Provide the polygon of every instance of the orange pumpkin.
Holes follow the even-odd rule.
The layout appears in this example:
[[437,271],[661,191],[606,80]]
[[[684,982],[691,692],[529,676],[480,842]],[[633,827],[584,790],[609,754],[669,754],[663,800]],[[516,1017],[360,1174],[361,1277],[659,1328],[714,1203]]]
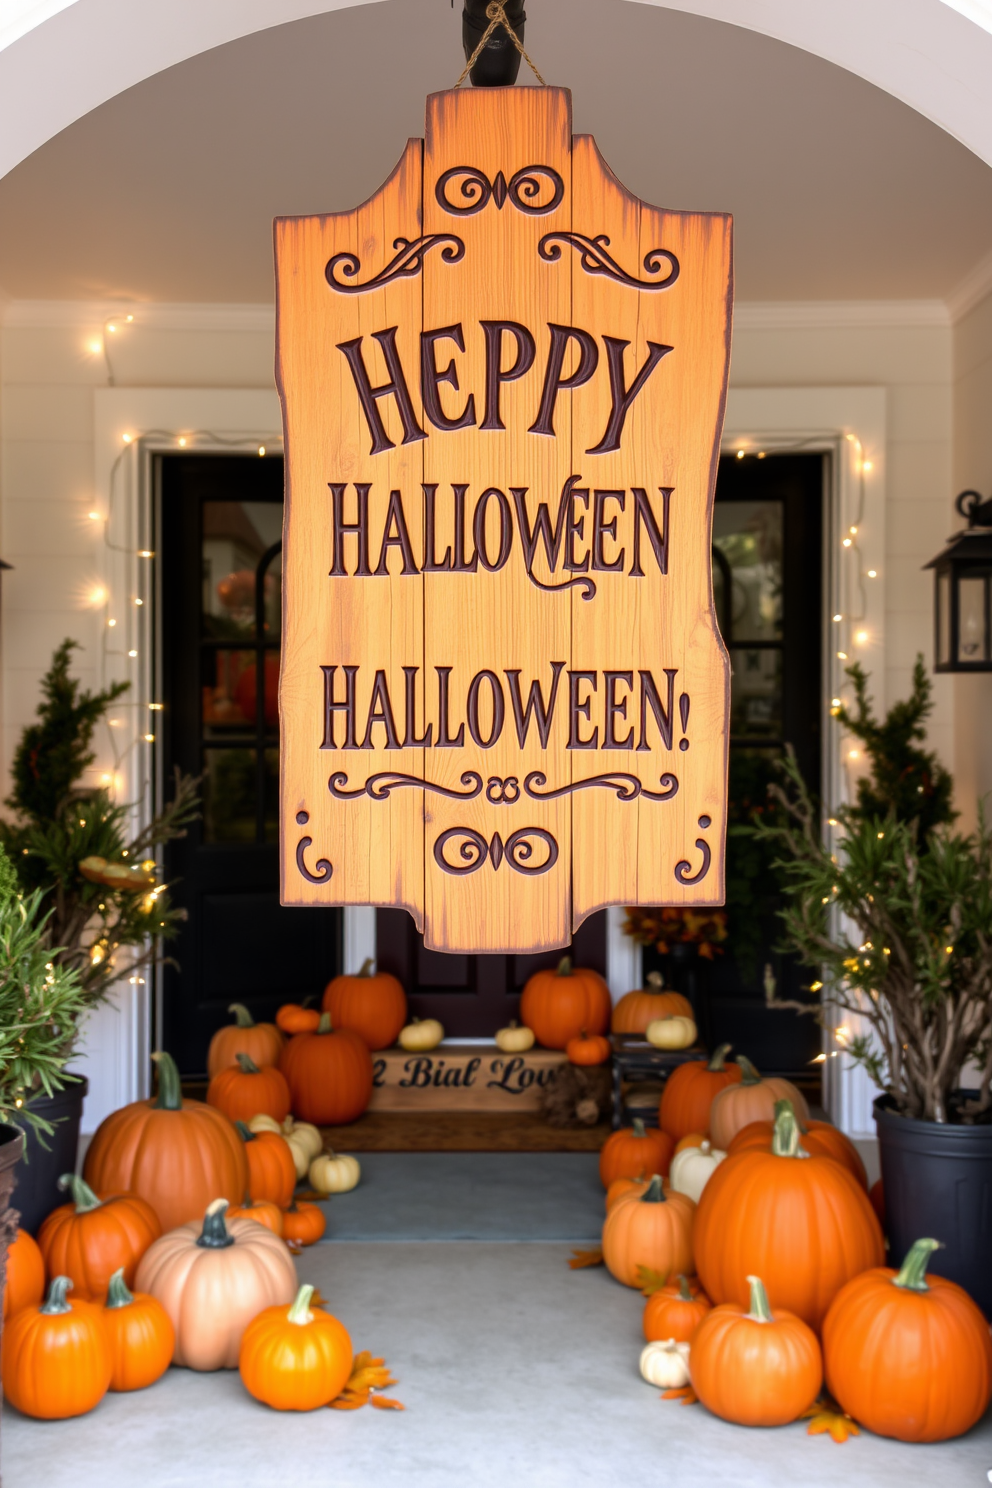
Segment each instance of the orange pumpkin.
[[270,1131],[252,1132],[243,1122],[237,1121],[236,1127],[245,1145],[249,1171],[248,1193],[253,1201],[269,1201],[284,1210],[291,1203],[296,1184],[297,1175],[292,1151],[282,1135]]
[[804,1097],[792,1083],[781,1077],[763,1078],[748,1059],[739,1055],[737,1061],[742,1071],[742,1077],[738,1083],[729,1086],[714,1097],[710,1110],[709,1132],[713,1146],[727,1152],[733,1139],[745,1126],[757,1121],[774,1121],[776,1103],[782,1099],[790,1101],[799,1121],[805,1124],[811,1119]]
[[741,1081],[743,1072],[739,1064],[724,1062],[732,1045],[722,1044],[709,1060],[693,1061],[678,1066],[667,1078],[659,1106],[660,1126],[677,1140],[691,1133],[707,1134],[710,1129],[710,1112],[713,1101],[725,1088]]
[[748,1299],[747,1275],[758,1274],[764,1278],[774,1309],[785,1308],[818,1329],[835,1295],[850,1278],[885,1259],[881,1230],[866,1193],[851,1173],[829,1157],[802,1157],[798,1125],[790,1106],[785,1106],[777,1116],[771,1152],[750,1149],[728,1158],[715,1169],[700,1197],[695,1238],[697,1271],[708,1294],[715,1302],[735,1302],[745,1307]]
[[599,1172],[604,1189],[608,1189],[613,1180],[620,1177],[633,1177],[657,1173],[667,1177],[675,1144],[671,1137],[658,1129],[646,1129],[642,1118],[635,1118],[631,1128],[621,1128],[608,1138],[600,1153]]
[[235,1023],[221,1028],[214,1034],[209,1047],[207,1069],[211,1080],[220,1070],[234,1065],[239,1054],[247,1055],[259,1067],[276,1066],[284,1043],[284,1038],[278,1027],[270,1023],[256,1024],[247,1008],[235,1002],[227,1010],[235,1015]]
[[226,1215],[229,1220],[248,1219],[262,1225],[279,1237],[283,1237],[283,1211],[278,1205],[268,1200],[250,1200],[241,1205],[229,1208]]
[[773,1313],[760,1278],[748,1276],[749,1306],[726,1303],[712,1309],[700,1324],[692,1340],[689,1364],[693,1388],[701,1402],[713,1413],[733,1423],[750,1426],[780,1426],[799,1418],[817,1399],[823,1380],[822,1355],[816,1336],[803,1320],[777,1307]]
[[675,1147],[673,1155],[677,1155],[682,1151],[702,1146],[704,1142],[709,1141],[706,1136],[697,1132],[688,1134],[677,1141]]
[[365,1111],[371,1096],[373,1072],[371,1055],[365,1041],[351,1029],[333,1029],[330,1016],[325,1012],[321,1016],[317,1030],[312,1033],[300,1033],[290,1040],[283,1052],[280,1064],[290,1090],[294,1114],[299,1118],[318,1125],[341,1125],[354,1121]]
[[16,1237],[8,1246],[6,1258],[6,1277],[3,1295],[2,1314],[4,1318],[24,1307],[40,1305],[45,1293],[45,1263],[35,1239],[25,1229],[18,1229]]
[[395,1043],[407,1020],[407,998],[401,983],[389,973],[372,971],[372,959],[366,959],[357,975],[339,975],[328,984],[323,995],[322,1009],[330,1014],[334,1027],[358,1033],[372,1051],[383,1049]]
[[207,1093],[207,1103],[223,1112],[231,1121],[249,1121],[258,1114],[267,1114],[280,1124],[289,1115],[291,1107],[289,1088],[280,1069],[272,1066],[259,1068],[249,1056],[239,1052],[235,1064],[223,1069],[211,1079]]
[[690,1198],[674,1192],[664,1193],[660,1175],[655,1174],[645,1192],[639,1196],[633,1192],[620,1198],[606,1216],[602,1236],[603,1259],[610,1272],[617,1280],[630,1287],[640,1287],[638,1273],[641,1268],[665,1274],[693,1271],[693,1229],[696,1206]]
[[675,1284],[668,1284],[653,1293],[646,1301],[642,1322],[645,1339],[649,1341],[673,1339],[678,1342],[691,1342],[698,1327],[712,1307],[710,1300],[702,1290],[691,1291],[686,1275],[680,1274]]
[[0,1362],[0,1376],[5,1399],[25,1415],[48,1420],[63,1419],[83,1414],[94,1408],[107,1392],[113,1370],[101,1305],[83,1300],[68,1302],[66,1293],[72,1284],[68,1277],[58,1276],[52,1279],[46,1300],[40,1305],[25,1307],[12,1314],[5,1327]]
[[694,1018],[692,1003],[680,993],[663,990],[663,979],[659,973],[653,972],[647,976],[647,988],[631,991],[624,995],[612,1010],[611,1031],[616,1034],[644,1034],[651,1022],[664,1017],[677,1015]]
[[584,1029],[579,1036],[568,1040],[565,1051],[569,1062],[578,1066],[598,1066],[610,1059],[612,1051],[609,1039],[602,1035],[590,1035]]
[[308,1246],[320,1240],[326,1231],[326,1218],[324,1212],[317,1203],[296,1199],[283,1213],[283,1240],[302,1246]]
[[327,1405],[341,1393],[352,1371],[353,1351],[350,1337],[341,1323],[319,1307],[311,1307],[314,1286],[303,1285],[291,1306],[271,1307],[259,1314],[246,1328],[239,1356],[239,1372],[246,1389],[257,1399],[277,1410],[312,1410]]
[[912,1442],[933,1442],[955,1437],[969,1430],[984,1414],[992,1397],[992,1341],[987,1320],[966,1292],[954,1282],[926,1272],[928,1260],[938,1241],[923,1238],[912,1246],[900,1270],[880,1268],[864,1272],[847,1283],[835,1297],[822,1327],[827,1386],[843,1409],[875,1434]]
[[248,1182],[248,1167],[243,1144],[233,1125],[217,1109],[198,1101],[182,1099],[178,1071],[170,1055],[158,1052],[152,1056],[159,1068],[159,1086],[157,1098],[135,1102],[111,1114],[100,1125],[87,1150],[84,1168],[86,1180],[97,1192],[136,1193],[153,1207],[165,1231],[196,1218],[218,1194],[243,1195]]
[[564,1050],[569,1040],[585,1031],[594,1035],[604,1034],[608,1029],[612,1003],[607,984],[596,971],[584,968],[573,968],[570,956],[564,956],[555,970],[545,969],[535,972],[527,981],[520,1001],[519,1020],[532,1030],[538,1042],[546,1048]]
[[640,1175],[636,1177],[622,1176],[613,1180],[607,1188],[605,1200],[605,1210],[607,1214],[621,1198],[631,1193],[642,1194],[646,1191],[650,1183],[650,1178]]
[[111,1277],[120,1267],[125,1280],[132,1283],[138,1261],[162,1230],[157,1214],[150,1204],[135,1194],[120,1194],[101,1200],[83,1179],[74,1174],[66,1174],[59,1181],[59,1188],[71,1191],[73,1201],[55,1209],[44,1221],[39,1232],[38,1243],[48,1275],[69,1275],[73,1285],[74,1298],[103,1302],[106,1297]]
[[320,1014],[318,1010],[297,1004],[285,1004],[276,1012],[276,1023],[283,1032],[290,1035],[316,1031],[320,1020]]
[[[867,1174],[858,1150],[847,1136],[829,1122],[812,1120],[800,1126],[800,1146],[811,1155],[831,1157],[849,1170],[867,1192],[868,1187]],[[747,1150],[770,1150],[774,1128],[773,1121],[752,1122],[736,1134],[730,1145],[728,1156]],[[776,1104],[776,1115],[780,1106],[782,1102]]]
[[171,1363],[175,1340],[173,1325],[165,1310],[155,1298],[143,1293],[132,1294],[125,1283],[122,1268],[111,1276],[103,1318],[112,1364],[110,1391],[125,1392],[145,1388],[156,1382],[165,1372]]

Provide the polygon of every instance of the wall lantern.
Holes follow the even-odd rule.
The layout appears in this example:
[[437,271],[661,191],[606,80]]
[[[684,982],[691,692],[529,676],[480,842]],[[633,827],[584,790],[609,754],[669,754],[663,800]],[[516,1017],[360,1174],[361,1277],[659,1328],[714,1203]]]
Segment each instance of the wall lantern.
[[992,498],[986,499],[977,491],[967,490],[957,496],[956,510],[968,519],[968,528],[952,538],[948,547],[925,567],[935,571],[935,673],[992,671]]

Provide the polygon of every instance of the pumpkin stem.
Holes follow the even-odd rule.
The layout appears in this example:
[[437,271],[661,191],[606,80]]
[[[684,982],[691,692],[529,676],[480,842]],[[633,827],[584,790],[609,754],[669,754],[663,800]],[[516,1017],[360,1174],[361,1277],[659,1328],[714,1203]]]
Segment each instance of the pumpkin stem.
[[747,1316],[750,1320],[762,1323],[770,1323],[774,1320],[763,1281],[758,1276],[747,1276],[747,1280],[750,1287],[750,1309]]
[[752,1086],[761,1082],[762,1077],[751,1061],[745,1056],[738,1054],[736,1058],[736,1062],[743,1072],[742,1085],[747,1086]]
[[305,1284],[300,1286],[298,1293],[287,1314],[287,1321],[294,1324],[303,1326],[313,1322],[313,1314],[308,1308],[315,1289],[313,1285]]
[[77,1214],[89,1212],[101,1206],[102,1202],[88,1185],[83,1178],[73,1173],[63,1175],[58,1181],[58,1187],[63,1191],[70,1190]]
[[332,1031],[332,1026],[330,1013],[324,1011],[321,1015],[316,1032],[319,1034],[325,1034]]
[[374,962],[374,958],[366,958],[357,974],[359,978],[366,979],[372,977],[372,970]]
[[67,1300],[67,1291],[73,1287],[73,1281],[67,1276],[61,1275],[53,1278],[50,1284],[45,1302],[41,1306],[39,1310],[42,1315],[55,1315],[66,1314],[72,1310]]
[[237,1003],[229,1005],[228,1012],[235,1015],[236,1026],[240,1028],[247,1028],[255,1026],[253,1017],[248,1009],[243,1004]]
[[712,1143],[708,1138],[704,1138],[700,1144],[700,1152],[705,1155],[709,1155],[712,1151]]
[[130,1305],[134,1302],[134,1297],[128,1288],[124,1280],[124,1268],[120,1267],[113,1273],[110,1279],[106,1304],[107,1309],[115,1309]]
[[225,1216],[228,1206],[228,1199],[220,1198],[213,1201],[207,1208],[201,1233],[195,1244],[202,1248],[225,1248],[235,1244],[234,1237],[229,1234],[225,1222]]
[[250,1056],[242,1052],[237,1052],[236,1057],[237,1062],[243,1074],[256,1074],[260,1073],[259,1068],[255,1063]]
[[658,1203],[666,1201],[662,1185],[662,1179],[660,1175],[654,1174],[650,1181],[649,1187],[641,1197],[640,1202],[647,1202]]
[[556,975],[560,977],[566,977],[572,975],[572,961],[570,956],[566,955],[561,958],[556,969]]
[[800,1128],[791,1102],[786,1100],[776,1103],[776,1111],[771,1149],[774,1156],[793,1158],[810,1156],[800,1146]]
[[710,1072],[723,1072],[725,1068],[725,1060],[732,1047],[728,1042],[719,1046],[714,1052],[710,1059],[707,1067]]
[[658,971],[653,971],[648,974],[646,980],[648,985],[655,991],[661,991],[664,987],[664,979],[662,974]]
[[154,1108],[175,1111],[182,1110],[181,1083],[177,1067],[171,1055],[163,1051],[155,1051],[151,1056],[158,1069],[158,1092]]
[[[783,1098],[775,1103],[774,1110],[774,1119],[777,1119],[782,1110],[787,1109],[792,1110],[795,1115],[794,1108],[788,1098]],[[805,1134],[807,1130],[797,1116],[796,1118],[798,1127],[801,1134]]]
[[241,1120],[236,1120],[234,1123],[243,1141],[248,1142],[256,1140],[256,1133],[252,1132],[248,1125]]
[[932,1238],[924,1238],[916,1241],[910,1248],[898,1273],[892,1280],[894,1285],[916,1291],[925,1292],[930,1290],[926,1281],[926,1271],[930,1256],[936,1249],[943,1248],[942,1243]]
[[683,1302],[692,1302],[694,1299],[688,1285],[686,1275],[680,1274],[678,1278],[679,1290],[679,1299]]
[[643,1119],[639,1117],[635,1117],[632,1123],[633,1135],[638,1138],[646,1138],[646,1132]]

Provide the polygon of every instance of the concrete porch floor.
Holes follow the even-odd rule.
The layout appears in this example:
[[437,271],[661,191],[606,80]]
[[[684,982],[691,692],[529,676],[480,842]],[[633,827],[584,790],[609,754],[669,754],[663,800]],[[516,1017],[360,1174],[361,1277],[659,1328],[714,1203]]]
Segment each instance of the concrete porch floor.
[[250,1399],[235,1372],[202,1375],[175,1369],[148,1392],[107,1397],[91,1415],[63,1423],[39,1423],[4,1410],[2,1446],[4,1488],[177,1488],[198,1482],[219,1488],[284,1482],[302,1488],[333,1483],[336,1488],[507,1488],[604,1488],[613,1483],[669,1483],[681,1488],[761,1488],[792,1483],[824,1488],[979,1488],[992,1465],[992,1416],[962,1440],[931,1447],[914,1447],[863,1435],[840,1447],[825,1437],[809,1438],[804,1424],[756,1432],[727,1425],[697,1407],[664,1402],[638,1375],[641,1303],[637,1294],[614,1283],[603,1270],[569,1271],[567,1243],[377,1243],[337,1242],[313,1246],[299,1261],[300,1278],[316,1283],[351,1333],[354,1347],[383,1355],[401,1383],[391,1392],[408,1407],[404,1414],[372,1410],[278,1415]]

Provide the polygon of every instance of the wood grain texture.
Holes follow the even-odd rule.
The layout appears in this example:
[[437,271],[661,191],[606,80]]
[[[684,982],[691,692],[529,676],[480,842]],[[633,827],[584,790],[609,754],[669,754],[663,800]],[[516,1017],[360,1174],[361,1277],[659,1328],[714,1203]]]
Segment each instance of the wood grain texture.
[[460,1046],[452,1044],[419,1055],[400,1050],[386,1050],[374,1056],[374,1084],[369,1109],[373,1111],[407,1111],[462,1110],[519,1112],[540,1110],[543,1093],[567,1059],[562,1052],[538,1049],[515,1055],[502,1053],[493,1046]]
[[[371,903],[409,908],[431,948],[463,952],[543,950],[564,945],[587,914],[604,905],[722,903],[730,665],[716,627],[709,566],[712,505],[728,369],[732,279],[730,218],[650,209],[621,188],[587,137],[572,138],[567,90],[532,88],[449,92],[428,99],[426,142],[412,141],[391,180],[357,212],[277,221],[277,373],[286,430],[281,844],[283,903]],[[358,535],[336,533],[336,518],[354,524],[367,489],[368,561],[360,567]],[[355,693],[352,715],[323,713],[328,675],[336,704],[346,699],[347,666]],[[381,390],[398,376],[401,395]]]

